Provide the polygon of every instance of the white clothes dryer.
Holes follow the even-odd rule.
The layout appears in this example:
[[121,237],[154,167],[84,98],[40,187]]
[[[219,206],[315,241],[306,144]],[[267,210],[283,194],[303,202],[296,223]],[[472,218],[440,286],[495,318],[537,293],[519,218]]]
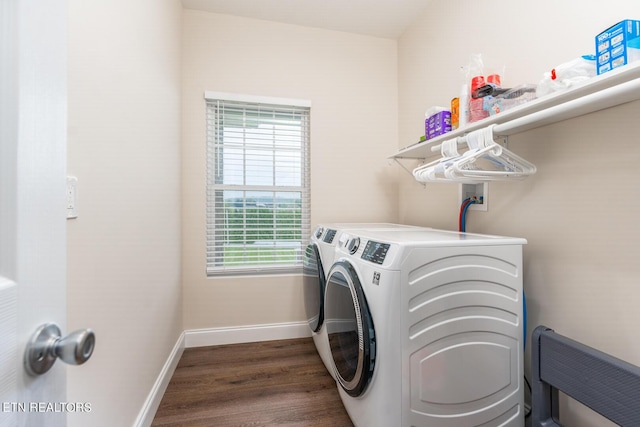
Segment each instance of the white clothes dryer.
[[418,227],[407,225],[388,223],[330,223],[318,225],[310,238],[310,242],[306,249],[303,264],[303,291],[306,316],[316,348],[329,373],[334,376],[328,342],[324,325],[324,300],[326,281],[326,274],[333,265],[337,244],[345,230],[350,230],[350,234],[356,230],[388,230],[386,231],[413,229]]
[[388,231],[357,231],[336,250],[336,259],[327,276],[325,295],[324,320],[334,374],[344,405],[356,427],[400,427],[524,426],[522,299],[522,246],[526,243],[524,239],[461,233],[429,229]]

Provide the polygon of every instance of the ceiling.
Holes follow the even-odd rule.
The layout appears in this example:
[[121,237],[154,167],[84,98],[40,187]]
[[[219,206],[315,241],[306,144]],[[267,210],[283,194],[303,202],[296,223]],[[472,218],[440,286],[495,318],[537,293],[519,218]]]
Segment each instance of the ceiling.
[[384,38],[396,39],[400,37],[406,28],[412,23],[425,11],[431,0],[181,0],[185,8],[292,24],[367,35]]

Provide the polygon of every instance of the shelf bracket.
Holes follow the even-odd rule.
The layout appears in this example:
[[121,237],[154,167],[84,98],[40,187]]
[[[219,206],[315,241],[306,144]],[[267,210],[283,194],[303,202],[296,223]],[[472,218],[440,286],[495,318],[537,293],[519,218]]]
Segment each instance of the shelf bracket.
[[[413,178],[413,171],[409,169],[403,164],[401,163],[397,157],[392,158],[392,160],[396,163]],[[418,182],[424,187],[426,187],[426,185],[427,184],[423,183]]]

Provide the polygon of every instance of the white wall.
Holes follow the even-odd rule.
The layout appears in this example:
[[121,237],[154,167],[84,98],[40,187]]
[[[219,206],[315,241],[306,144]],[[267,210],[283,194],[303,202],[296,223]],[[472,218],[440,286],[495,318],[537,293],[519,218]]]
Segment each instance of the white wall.
[[[538,166],[538,173],[526,181],[489,184],[489,212],[472,211],[468,216],[468,231],[524,237],[530,242],[525,249],[524,281],[529,313],[529,330],[542,323],[561,333],[640,366],[640,344],[637,339],[637,308],[640,301],[638,250],[640,206],[639,172],[640,148],[638,144],[640,101],[629,104],[510,137],[509,148]],[[461,0],[435,0],[428,13],[420,18],[399,40],[399,84],[400,148],[414,143],[423,131],[424,111],[431,105],[448,105],[450,99],[458,95],[462,81],[459,70],[473,53],[481,53],[495,64],[506,65],[504,86],[538,82],[543,72],[565,61],[594,51],[594,36],[607,27],[625,18],[640,18],[640,5],[634,0],[603,2],[575,0],[559,2],[547,0],[526,3],[503,0],[484,0],[473,5]],[[457,184],[430,184],[423,188],[405,173],[400,192],[400,220],[407,223],[457,229]],[[561,414],[567,425],[594,427],[608,424],[572,401],[564,400]],[[483,11],[498,19],[482,22]]]
[[69,4],[69,117],[68,174],[78,176],[78,219],[68,221],[68,326],[70,330],[89,327],[95,330],[97,341],[94,355],[84,366],[68,368],[68,398],[70,402],[90,402],[92,411],[88,414],[70,414],[69,426],[111,427],[132,425],[161,369],[182,330],[182,307],[180,283],[180,56],[181,6],[179,0],[96,1],[72,0]]
[[304,314],[300,276],[283,276],[206,279],[205,274],[205,103],[204,90],[311,100],[311,175],[312,223],[332,221],[393,221],[397,219],[397,185],[394,172],[385,158],[395,151],[397,139],[397,72],[396,41],[189,10],[185,10],[183,17],[183,176],[183,288],[185,329],[302,321]]

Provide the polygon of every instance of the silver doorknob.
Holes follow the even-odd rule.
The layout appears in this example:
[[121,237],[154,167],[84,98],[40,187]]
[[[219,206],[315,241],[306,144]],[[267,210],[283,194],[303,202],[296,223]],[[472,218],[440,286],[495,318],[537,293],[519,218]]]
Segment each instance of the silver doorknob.
[[93,352],[95,345],[95,334],[91,329],[79,330],[73,332],[65,337],[61,337],[61,332],[58,326],[53,323],[48,323],[40,326],[31,337],[26,348],[24,361],[26,372],[33,376],[44,374],[52,367],[56,359],[59,358],[66,363],[73,365],[79,365],[84,363],[89,359]]

